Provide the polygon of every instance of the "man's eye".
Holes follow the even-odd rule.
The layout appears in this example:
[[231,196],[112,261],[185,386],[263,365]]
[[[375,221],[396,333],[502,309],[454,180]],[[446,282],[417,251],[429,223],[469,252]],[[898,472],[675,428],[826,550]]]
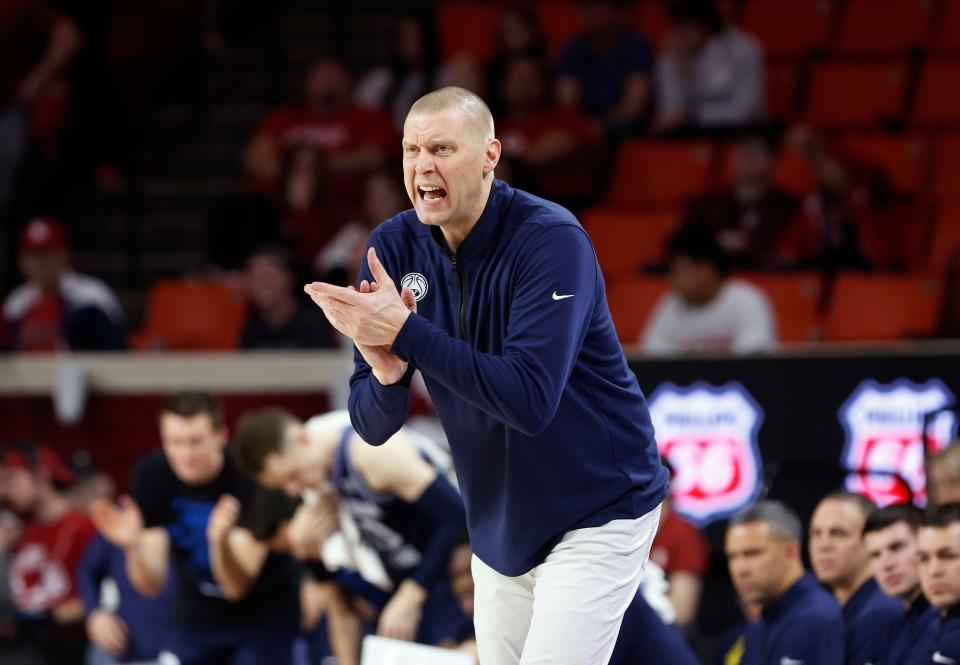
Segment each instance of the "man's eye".
[[409,146],[404,149],[405,154],[410,155],[415,155],[419,152],[419,148],[415,146]]
[[439,154],[448,154],[453,151],[451,146],[441,145],[443,146],[439,146],[434,150]]

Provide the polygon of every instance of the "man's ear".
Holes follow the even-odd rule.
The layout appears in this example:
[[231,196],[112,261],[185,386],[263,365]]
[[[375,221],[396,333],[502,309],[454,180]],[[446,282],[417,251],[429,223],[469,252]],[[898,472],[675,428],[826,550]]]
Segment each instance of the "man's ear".
[[493,172],[499,161],[502,149],[500,141],[495,138],[493,138],[488,141],[484,157],[484,166],[483,175],[485,176],[489,173]]

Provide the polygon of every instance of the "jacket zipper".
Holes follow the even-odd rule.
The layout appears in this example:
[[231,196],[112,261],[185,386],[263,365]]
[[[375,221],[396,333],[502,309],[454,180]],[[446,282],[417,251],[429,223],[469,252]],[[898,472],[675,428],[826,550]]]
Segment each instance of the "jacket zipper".
[[449,254],[452,266],[457,275],[459,288],[459,302],[458,319],[459,335],[462,340],[467,341],[466,326],[465,299],[465,278],[462,266],[462,261],[458,260],[458,255],[454,253]]

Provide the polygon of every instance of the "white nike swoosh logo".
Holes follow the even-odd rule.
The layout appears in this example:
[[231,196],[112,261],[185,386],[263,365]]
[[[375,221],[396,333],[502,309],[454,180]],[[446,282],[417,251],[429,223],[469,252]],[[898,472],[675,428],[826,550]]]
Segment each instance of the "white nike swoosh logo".
[[943,655],[938,651],[933,654],[933,662],[944,665],[956,665],[956,660]]
[[552,295],[553,300],[560,300],[568,298],[574,297],[575,294],[572,294],[558,295],[556,291],[554,291]]

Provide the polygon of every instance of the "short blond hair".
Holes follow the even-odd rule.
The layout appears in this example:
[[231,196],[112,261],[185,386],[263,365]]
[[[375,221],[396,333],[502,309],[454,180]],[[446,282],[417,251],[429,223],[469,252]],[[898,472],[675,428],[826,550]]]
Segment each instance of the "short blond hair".
[[482,140],[486,141],[495,137],[495,129],[493,116],[487,104],[476,94],[464,88],[453,86],[447,86],[424,95],[413,104],[408,113],[408,118],[414,115],[435,113],[455,109],[463,113],[473,124]]

